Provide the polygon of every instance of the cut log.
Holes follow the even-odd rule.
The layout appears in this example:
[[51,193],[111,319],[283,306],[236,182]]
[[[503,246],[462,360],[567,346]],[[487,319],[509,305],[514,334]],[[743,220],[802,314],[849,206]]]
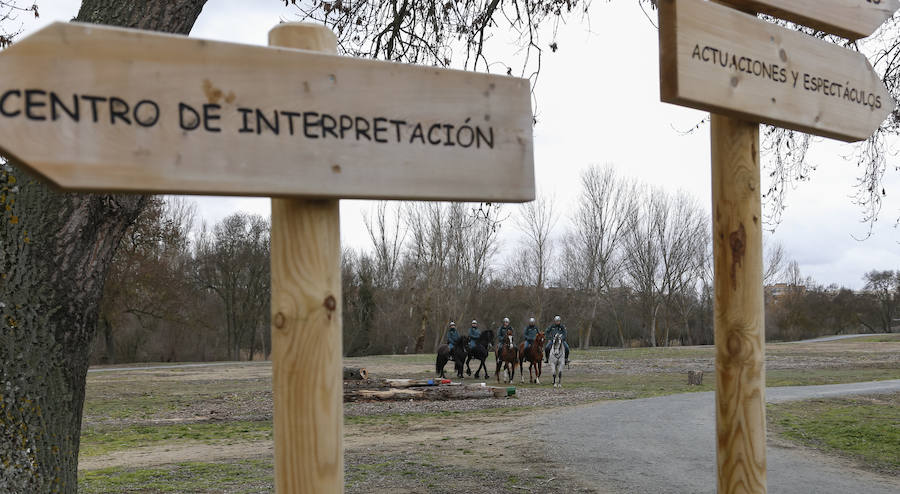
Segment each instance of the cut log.
[[688,371],[688,385],[702,385],[703,371]]
[[361,368],[343,367],[343,380],[365,380],[369,377],[367,371],[365,368]]

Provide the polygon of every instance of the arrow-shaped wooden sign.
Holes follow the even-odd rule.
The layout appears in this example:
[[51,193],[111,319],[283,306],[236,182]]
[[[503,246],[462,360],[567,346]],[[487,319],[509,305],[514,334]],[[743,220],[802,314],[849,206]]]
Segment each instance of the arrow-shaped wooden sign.
[[729,0],[726,2],[737,7],[764,13],[823,31],[852,39],[865,38],[873,33],[900,8],[900,0]]
[[531,98],[527,79],[349,58],[299,50],[251,46],[82,24],[56,23],[26,38],[0,53],[0,148],[4,154],[67,190],[86,190],[278,196],[499,201],[526,201],[534,198]]
[[866,139],[875,131],[894,108],[896,104],[863,54],[767,22],[728,7],[701,0],[659,0],[660,37],[660,89],[662,101],[738,117],[746,120],[766,123],[851,142]]

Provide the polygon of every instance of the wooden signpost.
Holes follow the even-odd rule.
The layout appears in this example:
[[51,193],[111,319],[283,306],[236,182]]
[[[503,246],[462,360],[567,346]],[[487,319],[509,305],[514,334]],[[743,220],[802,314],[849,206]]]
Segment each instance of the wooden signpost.
[[343,57],[322,53],[200,40],[179,36],[73,23],[54,23],[0,52],[0,148],[12,157],[66,190],[308,197],[498,201],[525,201],[535,197],[529,83],[525,79]]
[[[867,139],[895,107],[895,103],[863,55],[761,20],[752,15],[715,3],[699,0],[659,0],[660,90],[662,101],[713,111],[710,120],[711,143],[716,365],[717,490],[720,494],[766,493],[765,349],[759,144],[759,122],[763,122],[847,141]],[[897,0],[727,0],[726,4],[759,10],[846,37],[867,36],[897,9]]]
[[779,18],[851,39],[863,38],[872,34],[900,8],[900,0],[728,0],[728,3],[742,9],[769,14]]
[[847,141],[865,140],[876,130],[894,108],[894,102],[868,61],[862,54],[762,20],[731,8],[701,0],[660,1],[660,35],[661,97],[663,101]]
[[57,23],[0,52],[0,150],[18,165],[31,169],[66,190],[114,192],[273,195],[271,244],[273,381],[276,490],[285,493],[331,493],[343,491],[342,326],[339,217],[339,197],[523,202],[534,198],[532,122],[529,82],[522,79],[334,56],[337,41],[333,33],[318,25],[282,24],[270,31],[269,44],[292,49],[255,47],[98,26]]

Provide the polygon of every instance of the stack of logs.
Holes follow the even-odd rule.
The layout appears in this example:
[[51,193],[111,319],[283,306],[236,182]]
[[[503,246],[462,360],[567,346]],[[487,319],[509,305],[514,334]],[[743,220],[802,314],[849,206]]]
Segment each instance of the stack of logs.
[[344,368],[344,383],[343,402],[353,402],[367,400],[381,401],[400,400],[425,400],[434,401],[505,397],[510,393],[506,387],[493,387],[480,385],[466,385],[455,383],[445,379],[382,379],[370,378],[365,368]]

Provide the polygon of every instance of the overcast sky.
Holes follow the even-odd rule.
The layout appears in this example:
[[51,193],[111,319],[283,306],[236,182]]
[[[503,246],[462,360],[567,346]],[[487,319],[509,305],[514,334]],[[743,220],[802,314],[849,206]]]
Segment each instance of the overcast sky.
[[[558,30],[559,52],[545,54],[536,94],[538,124],[535,128],[535,173],[539,193],[553,195],[563,216],[556,233],[566,229],[566,216],[579,189],[579,173],[590,164],[614,164],[620,173],[669,190],[686,190],[708,210],[710,199],[709,131],[707,126],[686,136],[682,131],[693,127],[705,117],[704,113],[659,102],[657,32],[634,0],[620,0],[610,3],[594,2],[588,22],[572,21]],[[873,237],[861,242],[852,237],[864,237],[869,227],[860,223],[861,212],[850,202],[857,171],[854,163],[843,158],[853,154],[855,147],[822,138],[813,147],[810,160],[818,165],[812,180],[789,193],[788,207],[772,238],[784,245],[790,258],[798,260],[802,274],[824,284],[835,283],[860,289],[863,272],[873,269],[900,269],[900,232],[893,227],[900,211],[900,175],[891,166],[886,178],[887,197]],[[285,7],[283,0],[209,0],[192,33],[193,37],[265,45],[268,30],[281,20],[297,20],[295,7]],[[198,197],[199,212],[210,224],[239,209],[269,215],[269,199]],[[342,201],[342,241],[347,245],[364,248],[368,242],[360,215],[372,204],[365,201]],[[36,21],[20,17],[26,33],[53,21],[72,19],[81,3],[77,0],[38,0],[41,18]],[[512,222],[508,222],[503,239],[506,251],[515,247]]]

